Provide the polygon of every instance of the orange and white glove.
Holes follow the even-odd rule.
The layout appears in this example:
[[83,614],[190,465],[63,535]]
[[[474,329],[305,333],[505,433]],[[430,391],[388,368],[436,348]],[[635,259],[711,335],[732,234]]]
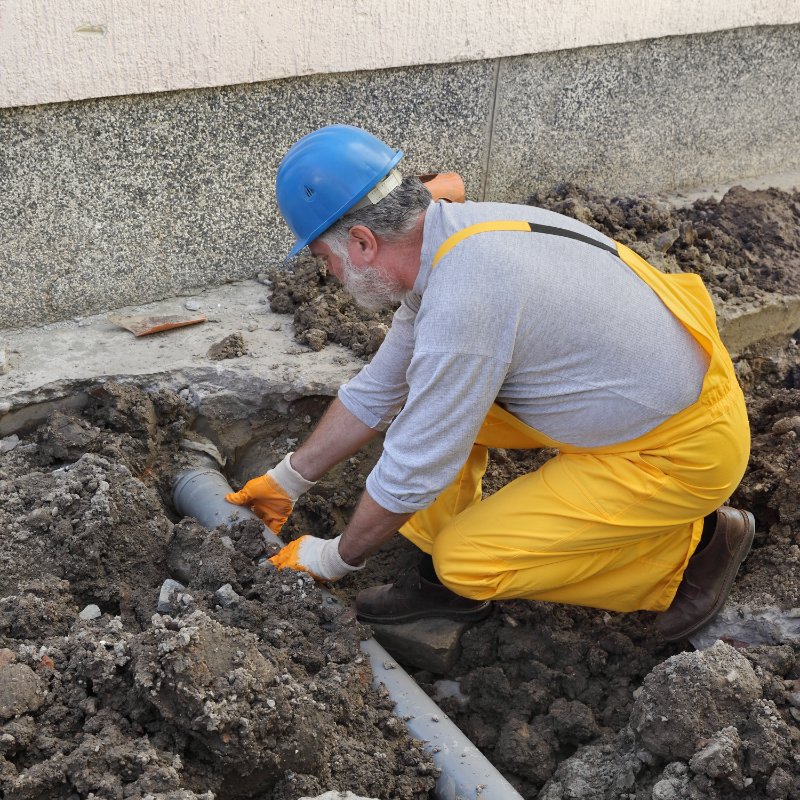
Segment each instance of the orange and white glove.
[[229,503],[248,506],[275,534],[279,533],[290,514],[295,503],[302,494],[313,486],[315,482],[306,480],[290,464],[290,452],[278,465],[263,475],[248,481],[240,491],[227,494],[225,498]]
[[316,579],[323,581],[334,581],[350,573],[364,568],[366,561],[356,567],[345,562],[339,554],[338,546],[341,535],[331,540],[325,540],[306,534],[283,548],[274,556],[268,560],[279,569],[290,568],[294,570],[306,572]]

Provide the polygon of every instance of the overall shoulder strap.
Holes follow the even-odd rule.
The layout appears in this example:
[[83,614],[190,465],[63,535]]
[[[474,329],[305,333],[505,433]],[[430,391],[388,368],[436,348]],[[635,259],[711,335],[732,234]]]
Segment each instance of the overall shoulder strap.
[[518,231],[566,237],[602,249],[615,255],[619,255],[616,248],[587,236],[566,229],[550,226],[539,225],[523,220],[500,220],[479,223],[469,226],[458,231],[446,239],[438,249],[432,263],[432,270],[436,267],[439,261],[461,242],[473,235],[485,232],[496,231]]

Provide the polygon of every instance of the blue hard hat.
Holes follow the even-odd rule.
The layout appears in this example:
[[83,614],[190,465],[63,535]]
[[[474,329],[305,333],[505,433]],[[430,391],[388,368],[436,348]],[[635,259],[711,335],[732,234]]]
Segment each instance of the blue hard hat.
[[292,146],[282,160],[277,173],[276,192],[279,209],[285,221],[296,237],[296,241],[288,257],[296,255],[300,250],[322,234],[370,192],[395,166],[403,157],[403,151],[396,151],[368,132],[356,127],[345,125],[330,125],[306,135]]

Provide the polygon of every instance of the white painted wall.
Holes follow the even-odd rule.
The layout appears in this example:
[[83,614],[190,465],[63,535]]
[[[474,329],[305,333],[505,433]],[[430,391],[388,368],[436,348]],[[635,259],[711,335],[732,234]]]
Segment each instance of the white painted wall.
[[484,0],[126,0],[0,0],[0,108],[106,96],[254,82],[301,75],[483,59],[757,25],[800,23],[800,0]]

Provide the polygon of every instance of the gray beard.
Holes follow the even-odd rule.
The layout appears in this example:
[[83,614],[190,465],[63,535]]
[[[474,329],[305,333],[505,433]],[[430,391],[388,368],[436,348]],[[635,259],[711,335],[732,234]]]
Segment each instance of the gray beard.
[[353,298],[358,305],[367,310],[375,311],[388,309],[400,304],[409,291],[401,286],[398,281],[379,265],[356,267],[350,258],[346,248],[337,242],[333,243],[328,242],[329,247],[341,261],[342,276],[341,281],[345,289]]

